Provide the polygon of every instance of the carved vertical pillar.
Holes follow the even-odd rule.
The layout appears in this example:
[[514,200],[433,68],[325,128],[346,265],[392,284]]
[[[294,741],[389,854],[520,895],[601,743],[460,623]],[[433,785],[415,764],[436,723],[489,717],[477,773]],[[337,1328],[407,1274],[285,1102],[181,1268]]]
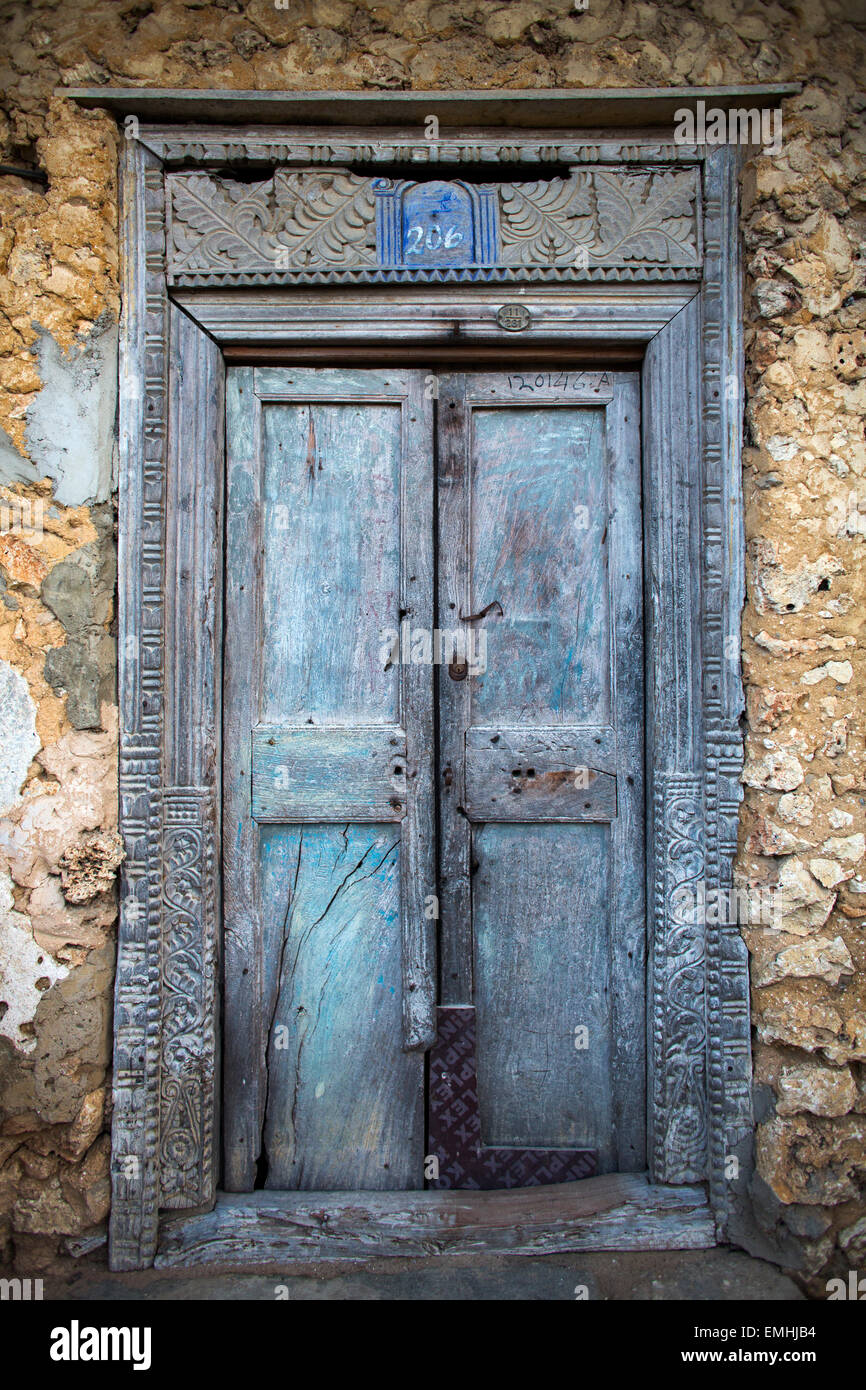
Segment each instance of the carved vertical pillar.
[[651,1173],[655,1180],[681,1183],[704,1179],[707,1169],[705,969],[705,926],[697,906],[704,881],[705,828],[703,768],[702,654],[700,625],[689,615],[700,614],[702,604],[700,303],[696,298],[651,341],[645,358],[643,431],[647,527],[647,676],[650,900],[649,939],[650,982],[649,1071]]
[[120,365],[119,595],[120,821],[127,856],[122,872],[115,997],[112,1156],[111,1265],[115,1269],[135,1269],[151,1263],[156,1247],[158,1212],[158,1102],[161,933],[161,815],[163,696],[163,573],[167,412],[167,299],[164,276],[164,196],[160,162],[136,140],[125,143],[122,168],[123,312]]
[[173,1208],[201,1206],[213,1201],[216,1189],[217,1007],[218,939],[220,894],[218,853],[221,727],[221,609],[224,400],[224,365],[218,347],[186,316],[172,305],[170,341],[171,382],[169,415],[165,589],[166,711],[163,762],[166,787],[163,798],[160,1131],[160,1204]]
[[702,1180],[706,1174],[707,1123],[706,1094],[705,944],[703,923],[695,905],[701,898],[705,867],[703,786],[700,773],[660,772],[656,775],[653,802],[654,843],[651,917],[653,925],[650,1053],[654,1061],[652,1095],[654,1130],[651,1160],[657,1180],[683,1183]]
[[709,153],[705,167],[705,273],[703,290],[704,546],[704,703],[706,738],[705,771],[707,819],[707,897],[721,906],[708,933],[707,1007],[709,1037],[708,1093],[710,1112],[710,1189],[719,1235],[724,1237],[735,1194],[748,1186],[752,1127],[751,1064],[747,949],[730,910],[731,869],[737,846],[743,743],[739,720],[744,704],[741,676],[740,628],[744,594],[741,480],[742,394],[742,305],[738,213],[739,150],[721,147]]

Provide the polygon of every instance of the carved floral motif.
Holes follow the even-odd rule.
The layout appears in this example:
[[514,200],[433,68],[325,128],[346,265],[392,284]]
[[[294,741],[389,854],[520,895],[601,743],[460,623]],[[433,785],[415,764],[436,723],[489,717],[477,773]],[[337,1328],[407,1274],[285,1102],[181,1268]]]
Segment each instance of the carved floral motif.
[[700,775],[667,773],[658,787],[656,814],[663,832],[657,844],[661,857],[656,866],[655,939],[658,954],[653,1032],[659,1050],[654,1071],[662,1091],[658,1098],[658,1114],[665,1117],[667,1127],[657,1126],[655,1162],[659,1175],[671,1181],[700,1181],[706,1176],[707,1132],[705,1065],[706,1044],[703,923],[695,923],[688,905],[695,901],[705,872],[704,809]]
[[372,181],[338,170],[277,172],[271,180],[249,184],[203,174],[169,176],[171,214],[168,259],[174,271],[313,269],[373,265],[376,261]]
[[620,265],[641,264],[696,265],[699,261],[696,209],[696,179],[693,170],[634,174],[605,170],[575,171],[570,178],[501,186],[501,210],[502,264],[549,264],[558,265],[573,263]]
[[589,249],[595,238],[591,183],[589,174],[579,173],[566,180],[561,179],[503,186],[500,190],[502,252],[502,264],[554,264],[573,263],[579,248]]

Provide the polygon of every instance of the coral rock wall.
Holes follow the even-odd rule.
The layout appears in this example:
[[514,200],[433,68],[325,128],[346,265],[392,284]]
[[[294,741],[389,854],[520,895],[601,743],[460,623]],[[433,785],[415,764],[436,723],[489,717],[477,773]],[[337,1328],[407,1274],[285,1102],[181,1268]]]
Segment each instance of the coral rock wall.
[[753,966],[757,1132],[753,1197],[758,1225],[788,1263],[816,1276],[866,1261],[866,752],[864,746],[863,548],[866,537],[866,295],[863,249],[866,238],[866,27],[862,0],[666,0],[592,0],[582,13],[570,1],[384,0],[269,0],[31,0],[3,6],[2,162],[38,166],[48,185],[0,177],[0,938],[0,1085],[0,1234],[31,1264],[104,1217],[108,1202],[107,1112],[116,839],[112,490],[117,299],[116,126],[106,114],[80,112],[54,88],[82,84],[305,89],[630,86],[800,80],[805,90],[785,104],[782,152],[751,160],[743,179],[747,279],[745,468],[748,603],[743,622],[747,715],[746,783],[738,877],[748,888],[774,890],[776,925],[746,927]]

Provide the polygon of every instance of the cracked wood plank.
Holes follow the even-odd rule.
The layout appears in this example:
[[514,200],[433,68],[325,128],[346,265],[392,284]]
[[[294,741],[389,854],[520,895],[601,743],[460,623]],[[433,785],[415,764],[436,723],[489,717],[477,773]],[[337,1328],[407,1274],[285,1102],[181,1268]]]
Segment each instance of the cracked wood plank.
[[420,1186],[423,1179],[423,1056],[401,1048],[400,838],[395,825],[267,826],[261,833],[262,918],[266,924],[264,1005],[269,1019],[264,1135],[268,1188],[322,1191],[353,1184],[371,1190]]
[[318,1193],[310,1197],[292,1193],[260,1193],[221,1197],[214,1212],[202,1216],[171,1219],[162,1225],[156,1265],[165,1269],[209,1265],[281,1267],[286,1260],[329,1259],[354,1263],[379,1257],[448,1256],[483,1254],[542,1255],[585,1251],[707,1249],[715,1244],[714,1228],[705,1193],[699,1186],[655,1187],[639,1174],[615,1174],[567,1184],[492,1192]]

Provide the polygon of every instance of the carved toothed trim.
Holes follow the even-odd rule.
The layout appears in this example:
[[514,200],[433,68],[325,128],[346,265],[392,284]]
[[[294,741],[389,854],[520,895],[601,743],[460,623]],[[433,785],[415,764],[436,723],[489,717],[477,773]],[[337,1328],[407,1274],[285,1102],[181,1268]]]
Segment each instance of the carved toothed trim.
[[157,128],[141,127],[141,137],[167,166],[284,165],[369,165],[373,177],[377,167],[404,163],[408,169],[436,172],[437,167],[485,165],[506,175],[509,165],[538,164],[540,174],[546,164],[695,164],[704,159],[704,147],[664,142],[600,140],[594,141],[553,141],[444,138],[434,141],[390,137],[386,131],[376,142],[350,138],[299,139],[272,134],[241,141],[231,134],[216,134],[205,131],[180,138]]

